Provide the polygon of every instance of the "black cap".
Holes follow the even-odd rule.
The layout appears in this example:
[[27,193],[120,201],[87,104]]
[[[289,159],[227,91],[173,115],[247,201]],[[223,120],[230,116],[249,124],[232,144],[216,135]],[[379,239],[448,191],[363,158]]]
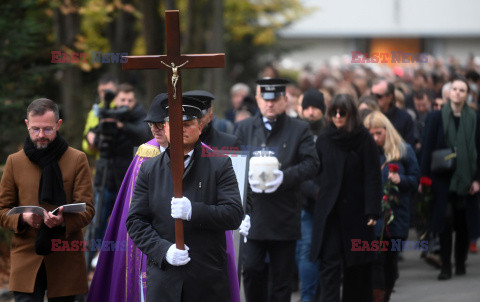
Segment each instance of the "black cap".
[[163,107],[161,106],[161,102],[165,100],[168,100],[168,94],[164,93],[161,93],[154,98],[152,103],[144,120],[146,122],[150,122],[157,123],[162,122],[166,119],[167,114]]
[[272,100],[285,95],[286,87],[286,86],[289,82],[289,81],[285,79],[275,78],[265,78],[263,79],[257,80],[256,82],[260,87],[260,93],[263,99],[268,100]]
[[[201,118],[202,116],[202,112],[205,108],[204,103],[199,100],[196,98],[189,96],[182,95],[182,103],[183,117],[183,121],[186,121],[194,119]],[[168,110],[169,106],[168,102],[168,98],[161,102],[162,107],[163,107],[166,112],[167,116],[164,120],[168,121]]]
[[201,90],[191,90],[193,91],[188,91],[184,93],[183,92],[183,96],[190,96],[195,98],[203,102],[204,104],[205,110],[207,110],[211,107],[212,103],[212,102],[215,98],[213,94],[207,91]]
[[302,109],[304,110],[311,106],[318,108],[322,111],[323,114],[325,114],[326,106],[324,101],[324,97],[323,93],[319,91],[314,89],[310,89],[304,93],[302,103]]

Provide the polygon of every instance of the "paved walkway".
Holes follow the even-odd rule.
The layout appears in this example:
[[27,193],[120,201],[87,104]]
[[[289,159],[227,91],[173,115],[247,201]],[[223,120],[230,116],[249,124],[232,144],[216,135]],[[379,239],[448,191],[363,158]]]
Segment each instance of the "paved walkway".
[[[470,254],[467,263],[467,274],[464,276],[453,276],[452,279],[445,281],[438,281],[437,278],[439,271],[428,265],[419,257],[420,251],[408,251],[403,253],[404,260],[399,263],[400,277],[396,285],[395,291],[391,298],[391,302],[480,302],[480,254]],[[300,293],[293,293],[291,302],[300,302]],[[6,288],[0,289],[0,301],[13,301],[13,299],[2,299],[1,294],[5,294]]]
[[[467,262],[467,274],[464,276],[458,276],[453,275],[452,279],[445,281],[438,281],[437,276],[440,271],[430,266],[422,259],[420,259],[420,251],[408,251],[403,253],[404,260],[399,263],[399,271],[400,277],[397,281],[394,292],[391,297],[391,302],[480,302],[480,254],[469,254]],[[300,302],[300,297],[299,293],[294,293],[291,300],[293,302]]]

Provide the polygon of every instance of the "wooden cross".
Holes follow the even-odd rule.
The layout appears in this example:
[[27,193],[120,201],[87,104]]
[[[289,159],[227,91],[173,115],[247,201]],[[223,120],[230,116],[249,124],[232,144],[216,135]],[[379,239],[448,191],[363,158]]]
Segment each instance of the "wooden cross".
[[[182,196],[182,182],[184,170],[183,135],[182,94],[181,69],[202,68],[225,68],[225,54],[193,54],[181,55],[180,48],[179,10],[168,10],[165,12],[166,26],[166,55],[136,56],[126,56],[128,62],[122,63],[122,70],[145,69],[168,69],[168,75],[169,117],[170,129],[171,167],[174,180],[174,196],[178,198]],[[184,240],[183,223],[181,219],[175,219],[175,232],[176,248],[184,250]]]

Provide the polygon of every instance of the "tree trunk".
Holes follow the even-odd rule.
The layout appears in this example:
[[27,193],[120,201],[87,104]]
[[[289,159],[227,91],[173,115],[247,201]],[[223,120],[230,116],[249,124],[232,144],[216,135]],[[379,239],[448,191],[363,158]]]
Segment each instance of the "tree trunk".
[[[143,15],[142,24],[142,31],[146,44],[146,55],[159,55],[164,53],[165,37],[165,26],[161,16],[158,12],[160,3],[159,0],[142,0],[140,3],[140,9]],[[166,73],[159,70],[146,70],[141,71],[145,76],[145,103],[149,105],[155,96],[156,95],[162,92],[166,92]]]
[[[64,121],[64,131],[61,132],[66,134],[66,138],[70,145],[76,146],[80,146],[82,135],[83,127],[78,127],[78,125],[83,125],[83,119],[81,115],[76,114],[82,107],[81,91],[83,91],[82,86],[82,75],[80,70],[75,64],[69,64],[67,68],[60,73],[60,91],[62,106],[61,108],[63,113],[62,117]],[[80,5],[80,1],[69,0],[63,0],[60,5],[55,11],[55,24],[57,40],[56,45],[57,49],[61,49],[63,45],[76,52],[74,45],[77,36],[80,32],[80,18],[78,11]]]
[[[208,53],[220,53],[225,52],[224,33],[223,10],[223,0],[213,0],[213,13],[212,36],[207,38],[206,49]],[[226,73],[225,68],[208,69],[206,79],[210,80],[205,87],[212,91],[216,98],[215,103],[215,111],[223,113],[227,108],[229,99],[227,97],[225,83]]]
[[[131,54],[134,43],[138,35],[135,29],[135,25],[136,19],[133,14],[122,9],[118,10],[116,18],[108,25],[107,36],[110,43],[112,53],[126,53]],[[117,77],[120,83],[124,82],[128,80],[128,75],[121,70],[121,64],[108,64],[108,69],[111,74]],[[126,4],[134,6],[131,0],[123,0],[121,5],[126,5]]]

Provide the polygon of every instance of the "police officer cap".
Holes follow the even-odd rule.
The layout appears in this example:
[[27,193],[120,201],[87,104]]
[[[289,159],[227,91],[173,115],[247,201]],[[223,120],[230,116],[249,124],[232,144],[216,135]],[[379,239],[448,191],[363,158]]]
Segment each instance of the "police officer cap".
[[155,96],[146,116],[144,120],[146,122],[150,122],[157,123],[162,122],[166,119],[167,114],[163,107],[161,106],[161,102],[165,100],[166,98],[168,101],[168,94],[164,93],[162,93]]
[[203,102],[204,104],[205,109],[203,113],[204,115],[208,109],[212,106],[212,102],[215,98],[213,94],[207,91],[201,90],[194,90],[183,93],[183,96],[190,96],[195,98]]
[[275,78],[264,78],[262,79],[256,81],[256,82],[260,87],[260,93],[263,99],[268,100],[272,100],[285,95],[286,87],[286,86],[289,82],[289,81],[285,79]]
[[[186,121],[203,117],[202,116],[202,112],[205,108],[203,102],[191,96],[188,96],[182,95],[182,101],[183,121]],[[169,120],[168,116],[169,106],[168,102],[168,98],[161,102],[163,108],[166,110],[167,116],[165,119],[165,122]]]

